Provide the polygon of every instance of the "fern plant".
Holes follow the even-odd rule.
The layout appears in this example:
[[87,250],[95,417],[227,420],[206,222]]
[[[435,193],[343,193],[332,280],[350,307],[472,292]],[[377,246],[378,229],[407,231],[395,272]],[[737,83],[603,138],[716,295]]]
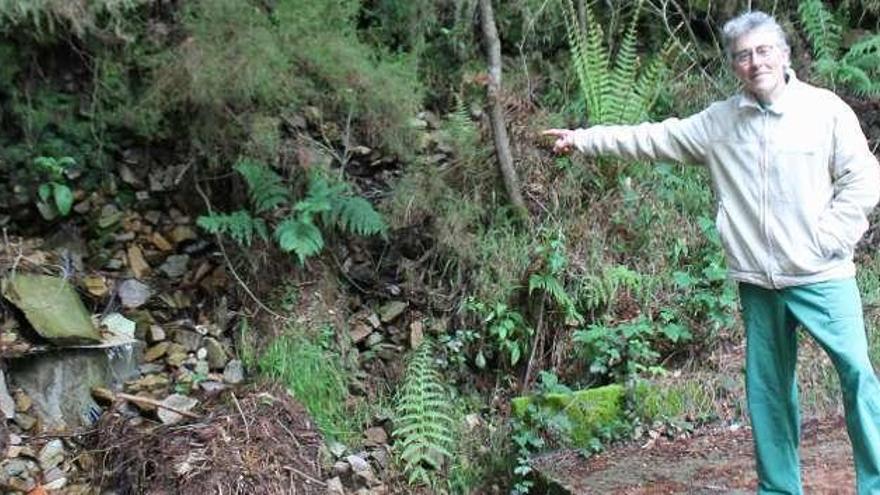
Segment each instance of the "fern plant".
[[668,44],[659,55],[643,63],[635,51],[638,33],[637,23],[642,6],[642,0],[635,2],[633,14],[612,60],[611,51],[604,43],[602,27],[596,19],[589,2],[585,6],[584,12],[585,26],[579,24],[577,11],[572,0],[563,0],[563,10],[567,36],[571,51],[573,67],[577,76],[590,124],[632,123],[644,120],[655,101],[664,80],[666,61],[671,54],[672,45]]
[[399,392],[395,412],[395,428],[393,435],[397,441],[395,448],[403,466],[403,470],[410,484],[433,485],[435,473],[442,467],[444,461],[452,457],[454,422],[451,416],[450,399],[434,359],[433,343],[427,338],[414,352],[407,366],[404,381]]
[[565,312],[567,321],[571,323],[583,323],[583,318],[576,308],[574,299],[568,294],[560,278],[565,276],[565,269],[568,263],[565,251],[564,237],[560,234],[545,236],[545,244],[540,245],[537,250],[539,255],[544,256],[544,269],[530,275],[528,284],[530,296],[535,290],[541,290]]
[[842,39],[843,25],[821,0],[807,0],[799,3],[798,12],[802,27],[811,46],[815,58],[813,63],[816,79],[834,89],[843,87],[862,97],[880,97],[880,35],[874,34],[864,36],[843,53]]
[[241,246],[249,247],[253,240],[255,234],[264,240],[268,239],[265,222],[261,219],[252,217],[248,211],[244,210],[240,210],[235,212],[227,214],[218,213],[201,216],[197,219],[197,225],[211,233],[229,236]]
[[233,167],[244,179],[247,184],[252,211],[242,210],[229,214],[213,213],[199,217],[197,224],[210,233],[229,236],[242,246],[250,246],[255,235],[264,240],[268,239],[268,222],[273,224],[272,235],[281,249],[295,254],[301,263],[322,251],[324,247],[324,234],[319,225],[325,229],[336,228],[344,232],[365,236],[384,234],[388,228],[382,217],[367,200],[352,193],[349,185],[345,182],[332,180],[319,171],[312,172],[309,178],[305,196],[295,202],[290,189],[279,175],[261,163],[244,158]]

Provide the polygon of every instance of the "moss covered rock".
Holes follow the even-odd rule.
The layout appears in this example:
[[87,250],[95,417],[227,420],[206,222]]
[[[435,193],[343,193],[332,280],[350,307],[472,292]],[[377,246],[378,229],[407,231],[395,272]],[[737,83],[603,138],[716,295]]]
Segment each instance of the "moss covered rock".
[[624,419],[625,389],[619,383],[605,386],[568,393],[553,393],[521,397],[512,400],[512,411],[514,415],[527,422],[533,422],[541,418],[556,418],[567,427],[566,438],[575,446],[586,446],[604,430],[611,426],[618,424]]

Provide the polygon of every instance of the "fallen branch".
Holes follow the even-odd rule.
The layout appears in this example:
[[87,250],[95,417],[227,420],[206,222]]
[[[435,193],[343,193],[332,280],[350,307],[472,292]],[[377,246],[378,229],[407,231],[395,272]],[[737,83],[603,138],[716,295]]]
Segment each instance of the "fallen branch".
[[164,409],[183,416],[195,419],[199,419],[202,417],[192,412],[182,410],[165,404],[157,400],[152,398],[122,393],[117,393],[109,396],[115,399],[124,400],[138,404],[142,404]]

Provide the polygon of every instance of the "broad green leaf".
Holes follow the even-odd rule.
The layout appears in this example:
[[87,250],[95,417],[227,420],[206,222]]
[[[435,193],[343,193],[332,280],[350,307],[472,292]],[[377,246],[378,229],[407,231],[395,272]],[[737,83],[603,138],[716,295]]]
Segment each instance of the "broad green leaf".
[[53,186],[53,193],[55,204],[59,212],[63,216],[67,216],[71,210],[73,202],[73,195],[71,190],[67,185],[56,183]]

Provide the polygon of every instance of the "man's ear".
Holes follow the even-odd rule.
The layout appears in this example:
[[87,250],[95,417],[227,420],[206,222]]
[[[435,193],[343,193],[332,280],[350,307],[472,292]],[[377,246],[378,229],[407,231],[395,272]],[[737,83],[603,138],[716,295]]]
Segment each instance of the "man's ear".
[[791,52],[790,48],[786,46],[782,49],[783,59],[783,64],[786,68],[790,69],[791,65],[791,59],[790,61]]

